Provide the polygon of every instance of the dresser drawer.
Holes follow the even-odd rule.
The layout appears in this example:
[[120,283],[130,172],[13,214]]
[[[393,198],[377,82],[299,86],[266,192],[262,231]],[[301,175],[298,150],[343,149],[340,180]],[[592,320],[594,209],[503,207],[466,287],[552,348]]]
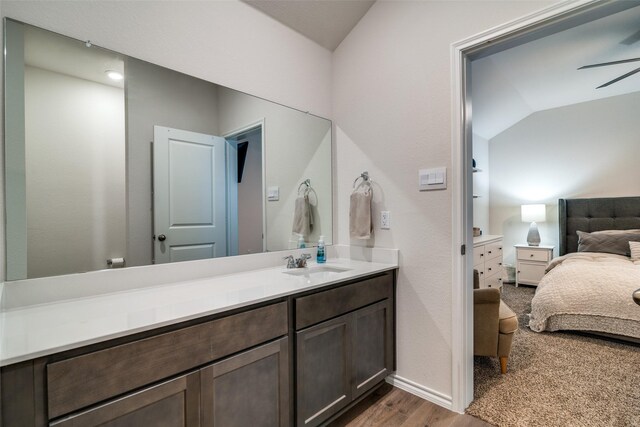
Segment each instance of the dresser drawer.
[[[482,266],[484,262],[485,255],[484,254],[484,246],[480,246],[478,247],[474,247],[473,250],[473,263],[474,267],[477,266]],[[481,271],[482,267],[478,269]]]
[[485,281],[486,278],[495,274],[499,274],[502,275],[503,268],[502,265],[502,257],[498,257],[486,260],[484,269],[485,277]]
[[502,286],[502,275],[500,274],[495,274],[491,276],[486,278],[485,278],[483,287],[490,288],[501,288]]
[[488,262],[488,260],[498,257],[502,258],[503,251],[502,246],[502,241],[498,241],[500,242],[496,242],[485,245],[485,262]]
[[83,355],[47,365],[46,381],[47,385],[49,418],[54,418],[77,410],[87,406],[164,379],[212,361],[287,334],[288,330],[287,303],[282,302],[163,334]]
[[537,249],[517,248],[517,259],[524,261],[535,261],[546,262],[550,261],[550,251]]

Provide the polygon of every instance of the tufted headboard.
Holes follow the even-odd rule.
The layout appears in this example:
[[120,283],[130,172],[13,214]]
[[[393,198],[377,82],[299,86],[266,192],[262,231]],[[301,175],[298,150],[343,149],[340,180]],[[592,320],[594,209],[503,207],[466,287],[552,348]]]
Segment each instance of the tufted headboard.
[[594,232],[592,231],[609,230],[640,229],[640,197],[615,197],[613,198],[559,199],[558,205],[560,238],[559,243],[559,255],[563,255],[577,251],[578,241],[577,231]]

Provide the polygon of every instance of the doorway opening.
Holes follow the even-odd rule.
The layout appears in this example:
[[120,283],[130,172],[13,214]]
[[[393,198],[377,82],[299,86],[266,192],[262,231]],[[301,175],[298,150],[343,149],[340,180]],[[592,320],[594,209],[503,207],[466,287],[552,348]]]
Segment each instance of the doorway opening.
[[460,255],[470,254],[473,247],[473,171],[472,80],[472,63],[483,58],[624,10],[638,5],[631,2],[583,2],[569,4],[563,3],[452,45],[453,95],[453,114],[452,159],[454,181],[453,186],[453,292],[452,393],[453,409],[462,413],[473,399],[473,257]]
[[260,120],[223,135],[227,142],[228,208],[228,243],[229,255],[237,255],[266,252],[266,238],[265,189],[264,121]]

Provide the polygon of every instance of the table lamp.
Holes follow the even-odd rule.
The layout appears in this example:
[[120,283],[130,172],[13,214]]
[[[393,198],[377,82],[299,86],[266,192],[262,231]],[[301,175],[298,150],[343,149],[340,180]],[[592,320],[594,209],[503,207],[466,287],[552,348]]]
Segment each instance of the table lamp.
[[523,222],[530,222],[530,225],[527,237],[527,242],[529,246],[539,246],[541,241],[540,236],[536,222],[544,222],[546,219],[546,206],[543,204],[529,204],[527,205],[521,205],[521,218]]

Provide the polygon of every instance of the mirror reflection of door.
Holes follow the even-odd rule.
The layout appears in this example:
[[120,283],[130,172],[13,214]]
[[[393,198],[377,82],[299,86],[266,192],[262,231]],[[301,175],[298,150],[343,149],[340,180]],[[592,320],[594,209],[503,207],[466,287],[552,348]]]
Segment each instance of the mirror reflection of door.
[[158,126],[154,126],[153,162],[154,192],[154,255],[155,263],[161,263],[213,258],[227,255],[225,140],[220,137]]

